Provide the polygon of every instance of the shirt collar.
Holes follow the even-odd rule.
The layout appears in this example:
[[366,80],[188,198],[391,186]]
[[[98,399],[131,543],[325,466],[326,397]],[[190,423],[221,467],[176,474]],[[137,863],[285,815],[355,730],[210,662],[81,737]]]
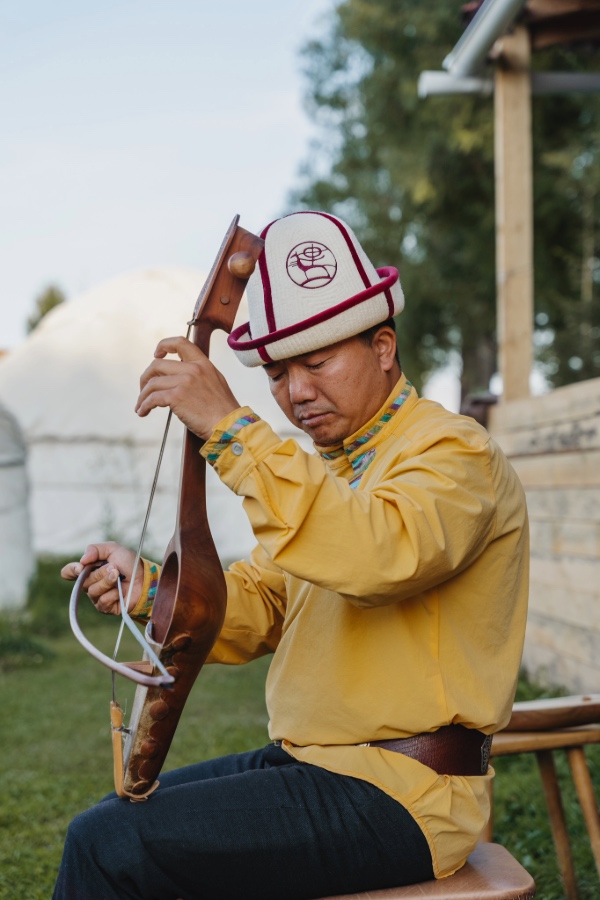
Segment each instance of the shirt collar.
[[417,399],[416,390],[403,374],[379,411],[356,432],[345,439],[342,444],[326,447],[314,446],[321,456],[332,468],[342,464],[347,460],[351,462],[373,447],[386,437],[389,429],[388,424],[397,416],[399,411],[411,396]]

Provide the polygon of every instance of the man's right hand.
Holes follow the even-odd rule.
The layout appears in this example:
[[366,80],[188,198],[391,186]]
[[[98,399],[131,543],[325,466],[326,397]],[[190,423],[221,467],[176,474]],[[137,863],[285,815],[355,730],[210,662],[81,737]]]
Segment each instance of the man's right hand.
[[[103,561],[103,565],[92,570],[83,584],[83,588],[98,611],[108,614],[118,615],[120,611],[119,596],[117,582],[119,575],[125,576],[122,582],[123,595],[127,597],[135,556],[133,551],[114,542],[106,542],[89,545],[86,549],[79,562],[68,563],[61,571],[61,576],[66,580],[75,581],[85,566]],[[140,560],[137,570],[131,599],[128,609],[133,609],[140,597],[143,583],[143,565]]]

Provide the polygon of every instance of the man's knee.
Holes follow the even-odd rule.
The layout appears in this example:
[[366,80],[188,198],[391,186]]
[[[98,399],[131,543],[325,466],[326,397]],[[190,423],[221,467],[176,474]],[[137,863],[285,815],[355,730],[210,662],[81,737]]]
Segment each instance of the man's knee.
[[120,800],[106,800],[79,814],[69,824],[65,844],[65,853],[70,852],[85,856],[89,865],[98,870],[113,870],[122,852],[126,852],[128,840],[123,834],[123,820],[120,814]]
[[65,842],[65,853],[71,851],[78,854],[84,852],[90,860],[97,860],[95,849],[97,843],[101,854],[103,841],[98,840],[104,828],[98,819],[102,818],[97,814],[100,807],[96,806],[77,815],[69,824]]
[[54,900],[80,900],[87,897],[107,897],[114,896],[104,874],[110,851],[108,846],[110,842],[102,840],[104,826],[98,820],[98,805],[76,816],[69,825],[64,846],[63,856],[54,894]]

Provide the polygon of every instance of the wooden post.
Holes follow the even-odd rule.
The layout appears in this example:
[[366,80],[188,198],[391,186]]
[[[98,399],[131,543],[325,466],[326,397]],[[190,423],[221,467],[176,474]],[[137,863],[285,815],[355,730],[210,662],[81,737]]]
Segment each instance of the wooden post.
[[497,267],[497,318],[500,372],[503,380],[503,400],[508,401],[530,396],[529,378],[532,365],[533,307],[533,224],[530,63],[530,44],[527,29],[520,25],[513,33],[502,38],[496,46],[495,109],[496,245]]

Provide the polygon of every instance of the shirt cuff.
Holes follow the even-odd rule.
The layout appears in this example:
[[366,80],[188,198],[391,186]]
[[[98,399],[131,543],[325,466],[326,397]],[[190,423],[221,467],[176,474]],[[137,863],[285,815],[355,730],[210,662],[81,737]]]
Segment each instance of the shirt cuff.
[[130,614],[133,619],[143,622],[150,619],[160,574],[161,567],[145,559],[142,559],[144,574],[142,589],[140,597],[134,608]]
[[236,455],[236,445],[232,441],[241,430],[247,426],[260,421],[260,417],[248,407],[242,407],[229,414],[216,425],[210,438],[203,446],[200,451],[210,465],[214,466],[224,451],[231,446],[232,452]]
[[[235,493],[244,497],[245,478],[274,451],[280,450],[288,457],[299,446],[293,441],[283,441],[272,429],[267,422],[257,416],[255,422],[241,427],[225,445],[221,453],[216,453],[216,458],[213,463],[214,469],[221,481]],[[206,459],[220,441],[223,430],[227,432],[231,425],[248,415],[255,415],[246,407],[236,411],[218,425],[208,442],[199,450]]]

